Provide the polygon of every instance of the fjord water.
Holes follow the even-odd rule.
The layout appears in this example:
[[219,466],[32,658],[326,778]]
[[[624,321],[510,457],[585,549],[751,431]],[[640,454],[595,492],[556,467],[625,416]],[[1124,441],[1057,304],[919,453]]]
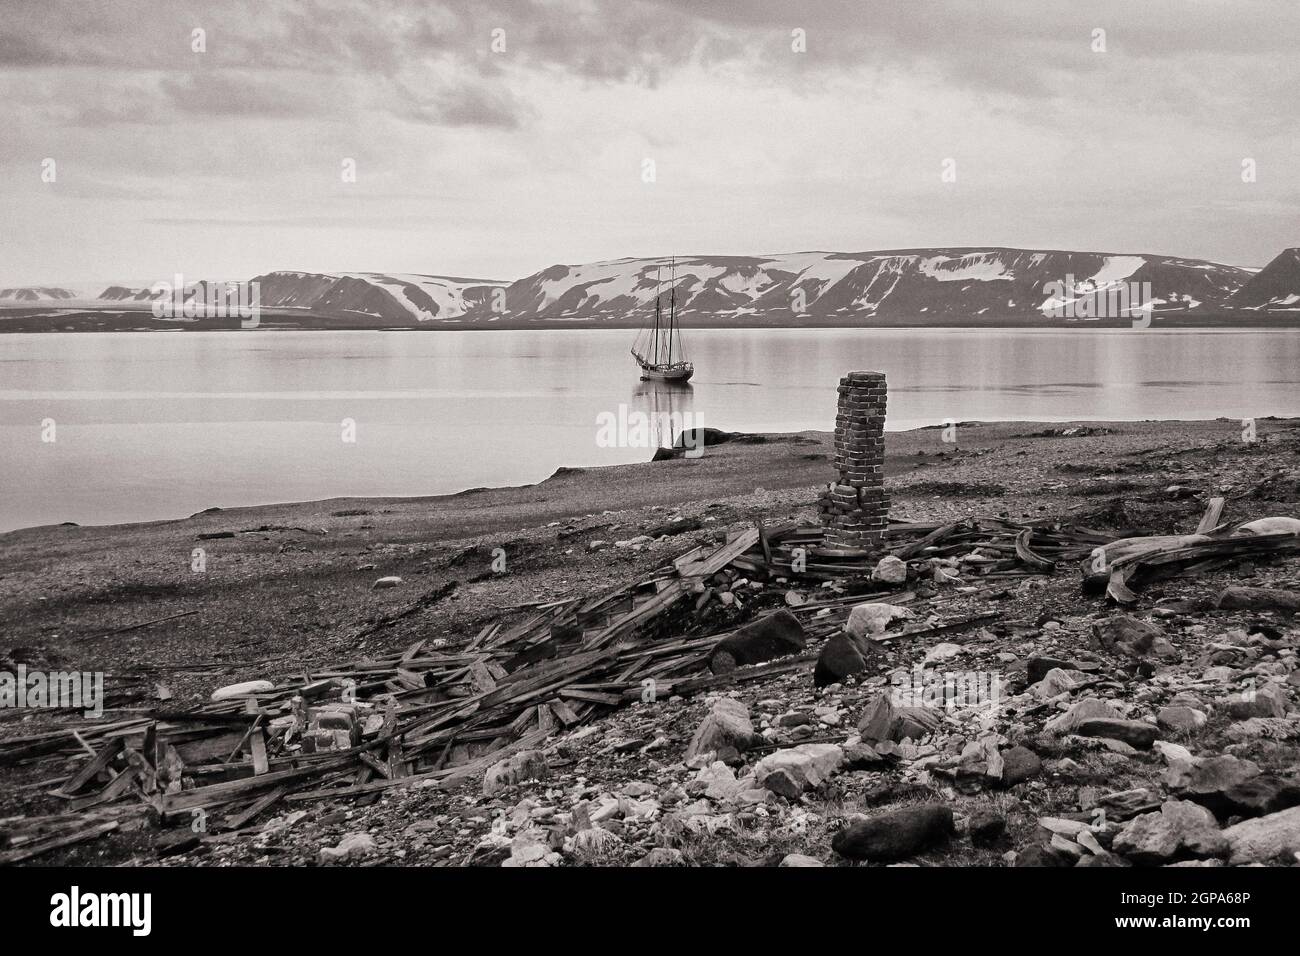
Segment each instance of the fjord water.
[[[833,428],[838,378],[849,369],[878,369],[888,373],[890,431],[953,420],[1148,420],[1229,418],[1224,431],[1238,434],[1241,418],[1300,414],[1300,330],[1069,330],[908,329],[832,330],[690,330],[686,346],[698,370],[689,388],[640,382],[628,348],[633,332],[583,329],[473,332],[275,331],[0,335],[0,530],[68,521],[97,524],[182,517],[203,509],[346,496],[413,496],[540,481],[558,468],[645,461],[652,448],[602,446],[601,413],[631,425],[630,438],[638,438],[636,414],[693,416],[691,423],[750,432]],[[345,442],[345,419],[355,423],[355,442]]]

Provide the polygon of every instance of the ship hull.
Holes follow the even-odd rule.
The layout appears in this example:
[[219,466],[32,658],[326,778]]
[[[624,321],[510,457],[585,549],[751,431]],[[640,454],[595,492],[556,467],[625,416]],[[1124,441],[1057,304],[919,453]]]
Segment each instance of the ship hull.
[[688,365],[661,368],[641,366],[641,379],[650,381],[685,382],[689,380],[693,374],[694,368]]

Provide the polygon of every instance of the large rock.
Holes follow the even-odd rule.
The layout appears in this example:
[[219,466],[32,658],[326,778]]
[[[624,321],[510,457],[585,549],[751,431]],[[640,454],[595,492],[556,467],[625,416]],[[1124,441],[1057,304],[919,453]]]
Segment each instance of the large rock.
[[726,673],[739,666],[750,665],[797,653],[803,649],[805,642],[804,627],[789,610],[781,609],[739,629],[719,642],[714,648],[709,659],[710,669],[715,673]]
[[1115,836],[1111,849],[1138,864],[1159,865],[1185,857],[1207,858],[1225,855],[1228,849],[1228,841],[1220,831],[1212,814],[1199,804],[1170,799],[1164,803],[1158,813],[1147,813],[1135,818]]
[[903,860],[946,841],[955,831],[952,811],[948,806],[935,803],[893,811],[853,823],[836,834],[832,841],[832,850],[848,859],[887,863]]
[[762,739],[754,731],[747,708],[739,701],[732,698],[720,698],[713,705],[696,731],[687,748],[684,759],[690,761],[706,753],[713,752],[717,758],[729,763],[737,762],[741,753]]
[[844,759],[843,752],[839,746],[832,744],[804,744],[795,747],[779,750],[761,759],[754,767],[754,775],[759,785],[779,795],[795,800],[806,791],[818,789],[840,766]]
[[1260,767],[1253,762],[1228,755],[1222,755],[1194,761],[1174,760],[1165,771],[1164,781],[1169,790],[1183,799],[1193,801],[1222,816],[1232,812],[1232,801],[1226,794],[1260,775]]
[[907,578],[908,568],[906,562],[897,557],[890,555],[882,558],[878,563],[872,573],[871,578],[875,581],[892,584],[903,584]]
[[1076,735],[1087,737],[1098,737],[1118,740],[1138,749],[1149,749],[1155,741],[1159,732],[1156,726],[1148,722],[1108,718],[1089,718],[1078,723],[1073,730]]
[[867,666],[867,655],[863,653],[863,645],[870,642],[855,640],[845,633],[840,633],[832,636],[823,647],[819,655],[814,671],[814,686],[821,687],[843,682],[847,678],[863,671]]
[[1042,771],[1042,761],[1035,752],[1023,746],[1015,746],[1002,751],[1001,755],[1003,764],[1001,787],[1009,788],[1037,777]]
[[1096,697],[1089,697],[1076,702],[1066,711],[1046,723],[1045,728],[1048,732],[1057,735],[1072,733],[1079,724],[1088,719],[1120,719],[1122,714],[1108,702]]
[[862,740],[872,745],[887,741],[899,742],[908,738],[919,741],[933,733],[940,726],[942,715],[935,708],[915,707],[896,707],[888,695],[880,694],[867,704],[859,720],[858,729]]
[[1118,652],[1137,658],[1152,656],[1166,658],[1176,657],[1177,653],[1158,628],[1128,614],[1114,616],[1093,626],[1092,633],[1094,646],[1110,652]]
[[858,639],[884,633],[888,624],[895,620],[909,619],[913,617],[912,612],[905,608],[878,602],[871,602],[857,605],[851,611],[845,629],[850,636]]
[[508,788],[528,781],[545,779],[550,773],[544,754],[538,750],[523,750],[492,765],[485,773],[483,789],[484,796],[492,796]]
[[1229,843],[1230,851],[1229,863],[1235,865],[1252,863],[1293,862],[1292,855],[1300,850],[1300,806],[1261,817],[1244,821],[1226,829],[1222,833]]
[[1253,691],[1229,698],[1227,706],[1228,713],[1235,719],[1243,720],[1256,717],[1263,718],[1284,717],[1291,704],[1289,696],[1281,685],[1270,682]]

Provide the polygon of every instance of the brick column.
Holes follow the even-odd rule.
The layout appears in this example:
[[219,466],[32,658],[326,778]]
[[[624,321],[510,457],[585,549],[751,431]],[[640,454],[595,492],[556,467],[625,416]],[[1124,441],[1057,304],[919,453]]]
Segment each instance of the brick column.
[[837,478],[821,496],[819,507],[827,547],[873,549],[880,548],[888,522],[889,500],[883,489],[883,431],[886,407],[886,384],[884,372],[854,371],[842,378],[838,390],[838,412],[836,420],[834,461]]

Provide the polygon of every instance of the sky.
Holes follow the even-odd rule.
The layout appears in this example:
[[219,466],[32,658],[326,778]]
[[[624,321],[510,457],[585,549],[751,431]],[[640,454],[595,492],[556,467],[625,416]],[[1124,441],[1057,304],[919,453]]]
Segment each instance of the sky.
[[1292,0],[798,0],[154,0],[3,0],[0,35],[0,286],[130,280],[143,285],[171,277],[246,278],[269,270],[410,272],[492,279],[515,279],[555,264],[660,255],[747,255],[808,250],[855,252],[931,246],[999,246],[1178,255],[1258,268],[1300,239],[1299,4]]

